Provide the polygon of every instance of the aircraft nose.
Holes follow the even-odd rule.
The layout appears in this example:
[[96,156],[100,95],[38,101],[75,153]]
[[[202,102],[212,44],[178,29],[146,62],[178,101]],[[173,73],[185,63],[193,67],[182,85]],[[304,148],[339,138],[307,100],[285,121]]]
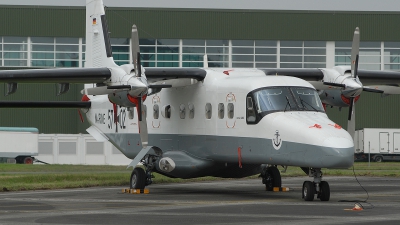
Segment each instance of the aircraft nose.
[[325,167],[330,168],[348,168],[352,166],[354,161],[354,145],[352,141],[347,138],[337,137],[327,137],[323,142],[323,146],[324,155],[321,160]]

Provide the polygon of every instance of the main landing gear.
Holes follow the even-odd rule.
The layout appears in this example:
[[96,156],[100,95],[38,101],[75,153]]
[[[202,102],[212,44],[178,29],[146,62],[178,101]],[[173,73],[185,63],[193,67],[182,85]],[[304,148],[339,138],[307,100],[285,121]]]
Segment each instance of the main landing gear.
[[280,172],[276,166],[265,166],[262,170],[260,176],[262,179],[262,183],[265,184],[267,192],[268,191],[273,191],[273,188],[276,187],[281,187],[281,182],[282,184]]
[[141,161],[145,169],[141,167],[137,167],[132,171],[130,181],[130,188],[133,189],[144,189],[144,188],[152,183],[152,178],[154,178],[152,174],[152,172],[155,166],[154,164],[157,159],[157,156],[151,155],[146,155]]
[[309,181],[305,181],[303,184],[302,193],[302,198],[306,201],[313,201],[314,199],[315,194],[317,194],[317,198],[318,198],[322,201],[329,201],[330,197],[330,188],[328,182],[324,181],[322,181],[322,173],[320,168],[306,168],[302,167],[301,169],[309,175],[309,176],[314,178],[313,182]]

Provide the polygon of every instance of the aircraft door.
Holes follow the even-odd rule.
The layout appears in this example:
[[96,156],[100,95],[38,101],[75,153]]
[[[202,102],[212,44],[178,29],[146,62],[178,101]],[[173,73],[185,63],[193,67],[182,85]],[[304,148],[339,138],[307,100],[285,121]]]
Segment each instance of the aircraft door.
[[233,93],[229,93],[226,97],[226,105],[227,109],[226,118],[226,127],[229,129],[234,129],[236,125],[235,113],[236,99],[235,95]]
[[389,133],[387,132],[380,132],[379,135],[379,140],[380,152],[389,152]]
[[393,151],[396,152],[400,152],[400,133],[398,132],[394,132],[393,135]]
[[151,107],[152,107],[149,112],[149,117],[151,121],[151,128],[155,129],[159,129],[160,127],[160,113],[162,109],[161,110],[160,102],[161,104],[160,98],[156,93],[152,98],[152,103]]

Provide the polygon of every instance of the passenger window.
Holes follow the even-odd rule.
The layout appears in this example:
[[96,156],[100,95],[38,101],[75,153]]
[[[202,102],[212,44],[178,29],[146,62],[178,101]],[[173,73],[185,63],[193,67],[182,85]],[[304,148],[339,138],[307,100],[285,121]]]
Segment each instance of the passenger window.
[[192,119],[194,118],[194,105],[192,103],[188,103],[189,114],[189,118]]
[[165,118],[170,118],[171,116],[171,106],[169,105],[165,105],[167,106],[163,106],[163,108],[161,112],[162,116]]
[[247,121],[250,122],[255,122],[256,120],[256,116],[254,107],[253,102],[251,97],[247,97],[246,102],[246,106],[247,110],[246,111],[247,117]]
[[223,119],[224,117],[224,104],[223,103],[219,103],[218,106],[218,117],[219,119]]
[[182,104],[180,106],[180,117],[181,119],[185,119],[185,106],[186,105]]
[[153,107],[153,117],[154,119],[158,119],[159,117],[159,108],[158,104],[155,104]]
[[211,103],[207,103],[205,107],[205,115],[206,119],[211,119],[212,115],[212,107]]
[[234,117],[234,104],[232,103],[228,103],[227,108],[227,110],[228,118],[231,119]]

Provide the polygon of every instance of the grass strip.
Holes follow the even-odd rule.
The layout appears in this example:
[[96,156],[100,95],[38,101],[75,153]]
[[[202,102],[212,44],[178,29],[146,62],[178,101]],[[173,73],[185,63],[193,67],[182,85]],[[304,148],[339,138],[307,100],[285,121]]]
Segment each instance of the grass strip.
[[[48,189],[77,188],[103,186],[128,186],[130,177],[131,169],[127,170],[125,166],[99,166],[77,165],[31,165],[9,164],[0,164],[0,192],[5,191],[41,190]],[[371,163],[363,162],[356,162],[354,165],[354,170],[357,176],[400,177],[400,163],[396,162]],[[172,179],[156,173],[154,173],[154,183],[173,183],[188,182],[205,181],[220,180],[222,178],[206,177],[191,179]],[[323,169],[324,176],[353,176],[353,168],[347,169]],[[288,167],[287,171],[281,174],[282,177],[289,177],[306,176],[300,168],[296,167]],[[257,174],[248,178],[258,178]],[[279,167],[281,171],[284,169]]]

